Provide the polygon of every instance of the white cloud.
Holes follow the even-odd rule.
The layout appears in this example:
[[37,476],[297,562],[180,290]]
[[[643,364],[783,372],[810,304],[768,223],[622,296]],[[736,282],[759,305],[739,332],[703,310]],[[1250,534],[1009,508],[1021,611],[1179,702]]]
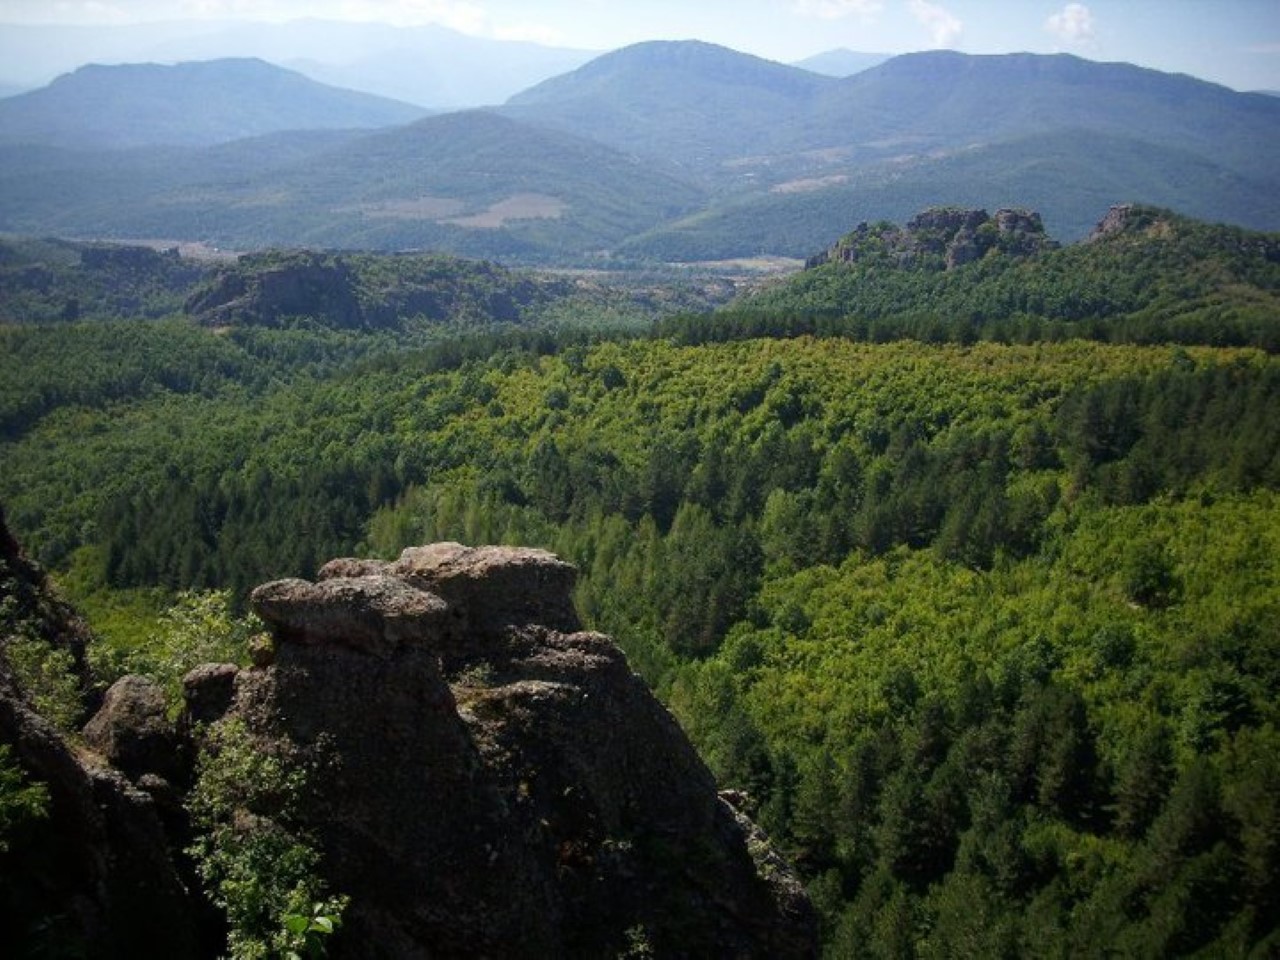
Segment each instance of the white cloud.
[[928,30],[933,46],[939,48],[949,48],[953,46],[963,30],[963,23],[946,9],[927,0],[909,0],[910,11],[917,21]]
[[505,24],[499,23],[494,25],[491,32],[494,38],[501,40],[528,42],[549,46],[561,46],[567,42],[562,32],[551,27],[537,24],[525,23],[517,23]]
[[1061,10],[1050,16],[1045,23],[1045,29],[1067,45],[1086,45],[1092,42],[1095,36],[1093,15],[1089,8],[1082,3],[1069,3]]
[[467,0],[342,0],[340,19],[378,21],[403,26],[410,26],[437,23],[466,33],[477,34],[488,32],[490,19],[480,4]]
[[96,22],[108,23],[124,19],[125,13],[115,4],[89,1],[78,5],[79,10],[74,8],[69,4],[61,3],[54,6],[59,9],[59,16],[69,11],[73,16],[79,15]]
[[880,13],[884,6],[883,0],[791,0],[791,8],[801,15],[820,19],[833,20],[840,19],[850,16],[857,16],[865,19],[873,17]]

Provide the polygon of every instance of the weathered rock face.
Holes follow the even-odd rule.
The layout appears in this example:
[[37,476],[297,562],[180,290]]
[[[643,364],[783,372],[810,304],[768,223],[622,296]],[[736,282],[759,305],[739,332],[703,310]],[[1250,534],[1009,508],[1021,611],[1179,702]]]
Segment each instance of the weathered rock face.
[[[197,956],[195,906],[172,860],[160,810],[152,796],[107,765],[70,746],[58,730],[39,715],[9,665],[7,637],[0,635],[0,739],[27,780],[44,784],[48,793],[48,816],[26,824],[8,838],[9,849],[0,851],[0,956],[91,956],[97,958],[184,957]],[[22,626],[82,656],[85,631],[79,620],[51,593],[37,570],[22,557],[0,518],[0,592],[17,618],[5,626]]]
[[210,285],[192,295],[185,307],[187,312],[205,325],[249,324],[276,325],[288,317],[311,317],[336,327],[348,328],[362,326],[363,318],[348,267],[338,259],[312,253],[297,253],[275,262],[261,264],[249,257],[245,267],[227,268],[216,276]]
[[325,566],[317,583],[283,581],[259,587],[251,601],[278,641],[272,666],[239,672],[232,710],[259,736],[281,739],[318,761],[301,815],[320,843],[330,887],[352,897],[334,953],[351,957],[598,957],[619,955],[639,938],[665,957],[801,957],[817,950],[812,911],[796,879],[755,832],[716,794],[714,782],[677,726],[606,637],[581,631],[571,603],[572,568],[542,551],[436,545],[408,550],[395,563],[343,560]]
[[1025,257],[1044,250],[1055,249],[1058,245],[1047,236],[1039,213],[1018,209],[999,209],[993,217],[985,211],[946,207],[926,210],[901,227],[889,223],[861,224],[824,253],[810,259],[807,266],[813,267],[832,262],[880,264],[902,268],[950,270],[980,259],[995,249],[1009,256]]
[[147,774],[153,774],[175,785],[183,784],[189,773],[187,744],[167,715],[167,705],[163,689],[148,677],[129,675],[120,679],[108,689],[101,707],[81,732],[86,743],[101,754],[111,765],[135,781]]
[[1155,208],[1130,203],[1113,205],[1085,239],[1085,243],[1092,243],[1127,234],[1162,233],[1167,234],[1172,228],[1170,221],[1172,217],[1168,212]]

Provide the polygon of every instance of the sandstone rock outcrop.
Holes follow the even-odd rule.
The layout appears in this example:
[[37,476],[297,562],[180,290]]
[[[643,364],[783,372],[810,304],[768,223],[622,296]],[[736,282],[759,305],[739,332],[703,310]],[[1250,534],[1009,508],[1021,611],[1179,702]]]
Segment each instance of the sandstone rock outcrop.
[[884,222],[873,224],[862,223],[825,252],[809,260],[807,266],[811,268],[827,263],[873,263],[902,268],[950,270],[978,260],[995,250],[1010,256],[1024,257],[1059,246],[1045,232],[1040,214],[1022,209],[1001,209],[991,216],[986,211],[949,207],[927,209],[914,217],[903,227]]
[[337,258],[301,251],[268,263],[251,258],[252,268],[228,268],[218,273],[209,284],[192,295],[185,306],[185,311],[203,324],[213,326],[244,324],[276,325],[291,317],[311,317],[336,327],[349,328],[362,326],[363,318],[349,268]]
[[[264,750],[304,763],[308,773],[288,815],[318,851],[327,887],[351,898],[328,955],[337,958],[588,958],[639,955],[662,957],[798,958],[816,956],[815,915],[797,879],[756,826],[716,793],[714,781],[673,719],[632,672],[612,640],[582,629],[571,601],[575,570],[544,551],[437,544],[408,550],[395,562],[339,560],[325,566],[315,582],[285,580],[260,586],[251,602],[273,631],[249,666],[206,664],[184,678],[185,717],[173,724],[161,689],[144,677],[126,677],[111,687],[77,747],[36,712],[0,647],[0,739],[25,778],[48,786],[48,816],[25,826],[0,853],[0,956],[73,951],[104,958],[214,956],[225,948],[220,917],[209,912],[184,849],[192,839],[181,792],[189,785],[191,752],[212,725],[231,719]],[[35,627],[80,638],[0,525],[0,552],[10,594],[19,569]],[[245,810],[237,822],[262,822],[263,812]]]
[[322,849],[327,882],[352,900],[331,953],[344,957],[613,957],[642,942],[660,957],[804,957],[817,950],[813,914],[798,882],[758,833],[717,796],[712,778],[674,721],[630,670],[618,648],[605,636],[581,631],[570,598],[574,569],[543,551],[439,544],[406,551],[395,563],[339,560],[324,567],[317,582],[283,581],[259,587],[251,601],[277,638],[273,665],[239,672],[231,712],[256,734],[316,761],[301,813]]

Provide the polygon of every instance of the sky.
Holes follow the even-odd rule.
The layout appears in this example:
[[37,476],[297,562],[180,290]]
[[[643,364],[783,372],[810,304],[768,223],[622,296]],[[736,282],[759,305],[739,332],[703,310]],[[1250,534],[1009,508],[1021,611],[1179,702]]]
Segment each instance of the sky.
[[303,17],[413,25],[437,23],[474,35],[604,51],[649,39],[700,39],[783,62],[793,62],[833,48],[891,54],[941,47],[976,54],[1016,52],[1068,52],[1098,60],[1123,60],[1166,71],[1187,73],[1243,90],[1280,90],[1280,0],[904,0],[0,0],[0,25],[25,23],[118,24],[188,20],[286,21]]

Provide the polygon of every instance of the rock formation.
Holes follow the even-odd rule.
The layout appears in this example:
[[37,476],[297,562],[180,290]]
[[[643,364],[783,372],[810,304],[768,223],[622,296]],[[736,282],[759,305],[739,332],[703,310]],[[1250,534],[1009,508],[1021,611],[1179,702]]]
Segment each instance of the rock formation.
[[185,306],[186,312],[207,326],[246,324],[275,326],[289,318],[307,316],[334,327],[350,328],[362,326],[362,315],[349,268],[339,258],[307,252],[282,256],[276,254],[245,258],[243,263],[220,270],[209,283],[192,294]]
[[130,675],[122,678],[110,687],[99,710],[81,732],[86,744],[95,750],[114,767],[136,782],[147,774],[155,775],[174,785],[183,785],[190,774],[187,744],[167,714],[166,698],[162,688],[147,677]]
[[[47,785],[48,816],[0,837],[0,956],[73,953],[101,957],[211,957],[225,950],[223,923],[204,898],[183,849],[192,841],[184,804],[194,749],[218,723],[234,721],[257,749],[302,764],[307,774],[282,829],[304,829],[328,889],[351,898],[327,955],[337,958],[809,957],[816,954],[815,915],[797,879],[756,827],[716,792],[714,781],[673,719],[634,674],[609,638],[581,630],[571,599],[575,570],[541,550],[437,544],[405,551],[396,562],[338,560],[325,565],[315,583],[290,579],[260,586],[251,601],[273,635],[255,650],[252,667],[210,663],[184,678],[185,717],[171,721],[162,689],[146,677],[125,676],[110,688],[77,747],[37,713],[0,647],[0,739],[25,780]],[[84,639],[20,555],[0,523],[5,594],[25,597],[40,629]],[[243,809],[233,822],[262,825],[273,814]]]
[[816,951],[812,912],[797,881],[754,829],[717,795],[713,780],[674,721],[636,677],[609,638],[581,631],[569,597],[575,571],[545,551],[438,544],[408,550],[394,563],[346,560],[328,563],[315,583],[291,579],[259,587],[251,602],[276,635],[274,664],[238,674],[232,712],[267,743],[274,740],[317,761],[301,814],[320,844],[329,887],[352,898],[332,954],[344,957],[602,957],[619,955],[640,941],[663,957],[803,957]]
[[43,784],[49,798],[44,816],[24,824],[0,846],[0,956],[91,956],[95,958],[180,958],[197,956],[195,907],[174,863],[158,805],[150,795],[103,760],[71,746],[61,732],[38,713],[10,663],[8,648],[17,632],[33,631],[56,647],[70,649],[82,665],[86,629],[69,608],[52,594],[42,574],[19,553],[0,516],[0,599],[6,601],[0,628],[0,740],[27,782]]
[[402,326],[405,321],[507,323],[520,324],[527,310],[568,294],[572,287],[566,280],[528,277],[485,262],[462,260],[441,255],[411,255],[379,258],[302,251],[244,254],[233,263],[220,265],[188,298],[183,309],[196,322],[206,326],[245,325],[277,326],[299,318],[337,329],[390,329]]
[[902,227],[885,222],[870,225],[862,223],[827,251],[809,260],[807,266],[811,268],[827,263],[870,263],[905,268],[951,270],[982,258],[994,249],[1009,256],[1026,257],[1058,246],[1046,234],[1039,213],[1018,209],[999,209],[993,217],[985,211],[943,207],[929,209],[919,214]]

